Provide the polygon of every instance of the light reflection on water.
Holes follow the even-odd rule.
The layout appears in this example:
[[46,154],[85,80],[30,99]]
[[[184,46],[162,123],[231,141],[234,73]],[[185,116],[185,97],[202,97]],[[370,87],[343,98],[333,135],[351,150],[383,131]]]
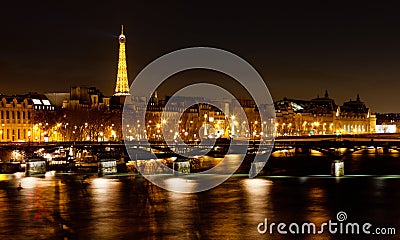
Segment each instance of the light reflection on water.
[[255,179],[245,179],[241,182],[245,192],[246,205],[249,210],[247,216],[250,222],[255,222],[262,219],[266,216],[272,217],[273,212],[272,210],[273,208],[272,203],[270,200],[270,194],[273,183],[271,180],[254,178]]
[[[335,178],[326,176],[280,177],[262,176],[251,180],[244,175],[236,175],[221,185],[211,190],[194,194],[184,194],[165,191],[151,184],[142,177],[135,175],[116,178],[99,178],[95,176],[56,174],[55,176],[20,178],[14,175],[2,175],[0,183],[0,236],[7,236],[6,239],[62,239],[66,237],[73,239],[281,239],[285,236],[276,234],[261,236],[257,231],[257,224],[267,218],[271,222],[313,222],[318,225],[331,219],[335,220],[337,211],[345,211],[353,222],[370,222],[374,225],[400,227],[400,193],[398,189],[400,178],[395,176],[389,178],[372,176]],[[336,239],[335,236],[325,234],[321,236],[296,236],[302,239]],[[169,184],[179,184],[179,181],[192,181],[194,189],[196,184],[194,179],[171,178]],[[23,189],[18,191],[19,180]],[[349,172],[359,172],[363,169],[353,170]],[[363,165],[356,162],[357,167]],[[292,235],[285,238],[293,239]]]

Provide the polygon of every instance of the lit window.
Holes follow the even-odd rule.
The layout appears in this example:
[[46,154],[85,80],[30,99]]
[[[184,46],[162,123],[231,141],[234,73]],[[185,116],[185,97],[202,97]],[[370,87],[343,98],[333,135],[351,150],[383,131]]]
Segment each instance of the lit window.
[[32,99],[32,100],[35,106],[36,105],[42,105],[42,102],[38,99]]

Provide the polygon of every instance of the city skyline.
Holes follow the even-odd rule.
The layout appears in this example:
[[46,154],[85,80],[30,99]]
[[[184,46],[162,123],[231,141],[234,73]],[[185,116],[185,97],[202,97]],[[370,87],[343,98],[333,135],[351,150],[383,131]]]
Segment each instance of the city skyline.
[[[244,58],[258,70],[268,86],[274,101],[284,98],[312,99],[320,95],[327,89],[332,97],[339,103],[354,99],[358,93],[374,112],[400,112],[397,93],[399,72],[396,59],[400,49],[397,43],[400,37],[395,27],[399,20],[391,6],[376,5],[333,5],[328,8],[317,4],[293,5],[283,6],[278,4],[265,6],[216,3],[211,7],[205,4],[196,6],[177,5],[173,8],[169,5],[152,5],[127,3],[123,10],[120,6],[99,4],[92,6],[84,2],[79,9],[75,5],[26,3],[22,6],[7,2],[6,11],[1,17],[4,36],[1,40],[0,76],[3,80],[0,92],[4,94],[23,94],[29,92],[54,92],[67,91],[72,85],[84,85],[95,86],[111,97],[115,86],[118,55],[118,36],[122,23],[128,39],[126,48],[129,80],[130,84],[140,70],[153,60],[168,52],[191,46],[210,46],[228,50]],[[194,71],[173,76],[178,80],[184,79],[186,84],[210,78],[217,82],[226,82],[227,77],[217,73],[202,73]],[[180,84],[172,83],[170,89],[179,88]]]
[[272,239],[310,238],[315,239],[357,238],[398,239],[400,226],[400,193],[397,189],[400,183],[400,60],[400,16],[397,4],[388,2],[363,3],[330,1],[128,1],[22,1],[4,1],[0,18],[0,236],[9,239]]

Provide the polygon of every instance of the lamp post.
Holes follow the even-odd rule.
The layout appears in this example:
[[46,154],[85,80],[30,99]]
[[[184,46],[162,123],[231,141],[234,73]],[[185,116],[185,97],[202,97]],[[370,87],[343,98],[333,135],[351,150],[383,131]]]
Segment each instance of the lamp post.
[[100,137],[100,139],[103,143],[104,139],[104,133],[102,132],[99,133]]
[[66,141],[67,135],[67,127],[69,124],[70,123],[66,123],[64,126],[64,143]]
[[186,131],[185,130],[184,134],[186,142],[187,144],[188,138],[188,132]]
[[116,138],[116,134],[115,130],[112,130],[111,133],[113,140],[115,141]]

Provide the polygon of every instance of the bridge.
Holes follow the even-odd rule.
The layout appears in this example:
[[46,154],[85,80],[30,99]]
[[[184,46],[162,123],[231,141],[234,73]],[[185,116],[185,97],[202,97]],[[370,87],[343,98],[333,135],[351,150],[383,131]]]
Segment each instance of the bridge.
[[365,134],[359,135],[355,134],[347,135],[325,135],[302,137],[284,137],[276,139],[273,151],[294,149],[297,152],[309,153],[312,149],[328,155],[341,155],[350,154],[358,150],[365,149],[375,150],[378,154],[378,150],[385,153],[390,152],[388,151],[400,149],[400,134]]
[[[285,150],[295,151],[297,153],[309,153],[313,150],[318,151],[326,155],[340,155],[350,154],[361,149],[371,149],[376,152],[380,151],[385,153],[393,150],[395,151],[400,150],[400,134],[369,134],[355,135],[342,135],[338,136],[334,135],[295,136],[277,137],[273,143],[265,144],[260,145],[260,140],[249,140],[247,153],[254,154],[259,150],[263,152],[273,152]],[[44,149],[50,152],[56,149],[71,147],[77,149],[95,150],[97,152],[111,152],[116,150],[120,152],[125,152],[126,146],[138,154],[137,158],[145,159],[148,157],[154,157],[149,152],[155,152],[159,158],[174,156],[180,153],[188,153],[188,146],[184,144],[173,145],[173,149],[171,149],[162,141],[134,141],[125,143],[123,142],[24,142],[4,142],[0,143],[0,151],[25,150],[34,151],[40,149]],[[200,155],[210,150],[217,154],[226,150],[231,146],[230,153],[235,153],[235,149],[239,149],[245,145],[247,141],[233,139],[230,141],[220,142],[216,145],[222,150],[216,150],[214,145],[203,144],[200,146],[194,142],[188,144]]]

